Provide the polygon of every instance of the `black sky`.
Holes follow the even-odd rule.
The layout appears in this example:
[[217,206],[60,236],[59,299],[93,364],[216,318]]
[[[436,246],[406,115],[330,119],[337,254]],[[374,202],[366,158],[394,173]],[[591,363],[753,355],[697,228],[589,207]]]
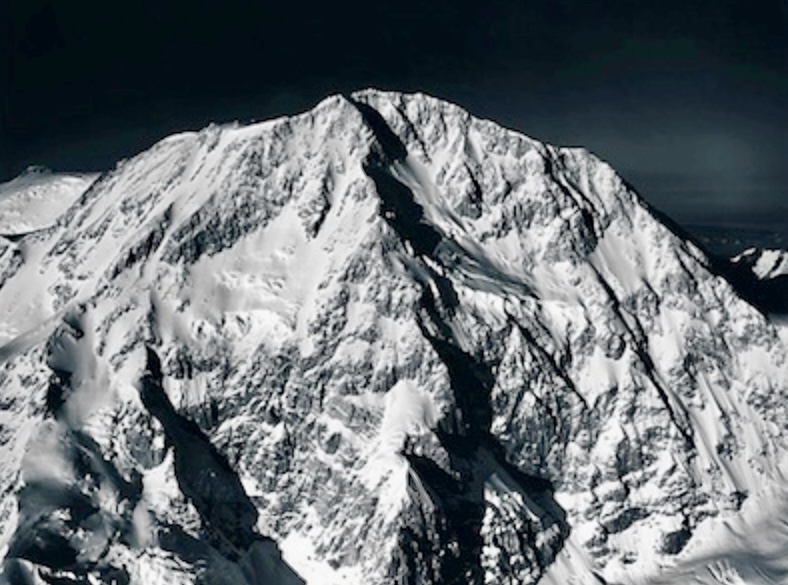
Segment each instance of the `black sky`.
[[666,0],[660,1],[502,0],[478,1],[322,2],[230,0],[152,1],[113,4],[73,0],[1,0],[0,17],[0,181],[7,180],[30,164],[43,164],[59,170],[101,170],[145,148],[170,132],[203,127],[212,121],[263,119],[308,109],[326,95],[370,86],[428,93],[457,102],[473,112],[551,143],[586,146],[613,164],[649,200],[684,223],[752,224],[781,231],[788,239],[788,8],[785,0]]

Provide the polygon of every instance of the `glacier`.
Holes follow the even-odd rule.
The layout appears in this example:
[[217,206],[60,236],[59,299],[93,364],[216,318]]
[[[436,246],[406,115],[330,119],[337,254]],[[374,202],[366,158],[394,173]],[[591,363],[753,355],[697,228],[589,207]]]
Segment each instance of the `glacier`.
[[[755,289],[757,280],[779,281],[780,252],[752,253],[725,268],[640,197],[609,165],[584,149],[554,147],[477,118],[455,105],[421,94],[367,90],[327,98],[305,114],[248,125],[218,125],[169,137],[99,176],[48,183],[40,172],[1,186],[0,217],[0,583],[233,584],[507,584],[788,583],[785,468],[788,384],[788,327]],[[45,217],[38,192],[48,194]]]

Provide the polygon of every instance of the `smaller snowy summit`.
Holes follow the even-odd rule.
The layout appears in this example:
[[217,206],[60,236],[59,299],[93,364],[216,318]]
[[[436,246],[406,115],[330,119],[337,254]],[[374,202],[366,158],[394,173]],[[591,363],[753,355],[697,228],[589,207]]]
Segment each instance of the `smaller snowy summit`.
[[749,267],[757,278],[764,280],[770,280],[784,275],[788,275],[788,251],[776,249],[768,249],[750,248],[734,258],[733,261],[735,264],[742,265]]
[[42,229],[53,225],[64,211],[69,207],[91,186],[98,176],[98,173],[57,173],[41,166],[30,166],[22,174],[8,182],[0,184],[0,235],[12,236],[19,235]]

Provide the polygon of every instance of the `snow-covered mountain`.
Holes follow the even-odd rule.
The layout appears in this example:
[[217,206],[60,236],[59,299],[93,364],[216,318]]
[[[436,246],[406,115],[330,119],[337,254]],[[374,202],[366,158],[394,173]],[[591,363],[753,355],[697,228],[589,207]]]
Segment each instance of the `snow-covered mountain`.
[[327,99],[305,114],[248,126],[218,126],[170,137],[100,177],[49,227],[0,243],[0,540],[7,583],[406,584],[646,583],[650,582],[767,583],[788,579],[781,553],[788,541],[781,465],[787,447],[788,337],[722,277],[702,251],[670,230],[610,167],[583,149],[555,148],[475,117],[456,106],[429,97],[368,90]]

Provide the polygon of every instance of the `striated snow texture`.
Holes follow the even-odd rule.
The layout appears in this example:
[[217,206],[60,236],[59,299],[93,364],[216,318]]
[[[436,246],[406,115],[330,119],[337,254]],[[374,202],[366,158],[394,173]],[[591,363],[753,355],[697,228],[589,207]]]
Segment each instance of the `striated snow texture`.
[[779,330],[715,271],[702,251],[671,232],[610,167],[584,150],[551,147],[430,97],[368,90],[325,100],[303,115],[247,126],[217,126],[168,138],[97,179],[50,227],[0,243],[0,539],[6,583],[258,584],[572,584],[664,582],[670,574],[709,583],[786,582],[787,565],[716,541],[714,528],[736,521],[755,536],[787,540],[782,524],[750,512],[757,501],[788,518],[780,484],[788,421],[788,352]]

